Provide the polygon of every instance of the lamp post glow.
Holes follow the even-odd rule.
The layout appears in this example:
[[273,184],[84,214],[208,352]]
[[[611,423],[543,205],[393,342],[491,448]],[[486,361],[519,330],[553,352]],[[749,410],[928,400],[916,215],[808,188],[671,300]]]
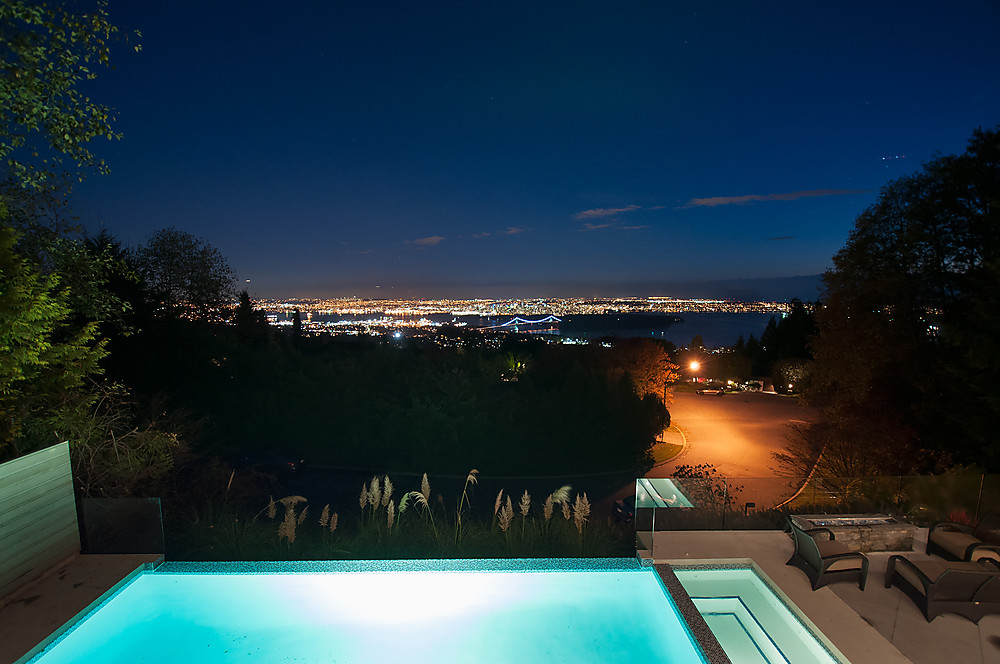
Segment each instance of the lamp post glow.
[[701,366],[700,361],[692,361],[688,364],[692,374],[691,379],[692,382],[697,382],[698,378],[698,372]]

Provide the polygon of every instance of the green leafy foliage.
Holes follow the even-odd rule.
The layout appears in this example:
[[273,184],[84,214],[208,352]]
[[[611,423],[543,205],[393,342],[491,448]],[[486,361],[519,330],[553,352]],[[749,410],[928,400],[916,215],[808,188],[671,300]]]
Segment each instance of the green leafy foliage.
[[186,448],[178,434],[176,423],[168,421],[166,429],[157,417],[145,418],[139,416],[139,408],[125,387],[119,384],[93,382],[74,408],[65,410],[60,417],[60,431],[70,442],[74,481],[81,495],[107,497],[160,494],[166,487],[177,456],[182,455]]
[[70,310],[68,292],[59,288],[59,277],[54,274],[44,274],[15,251],[17,233],[9,226],[0,224],[0,363],[0,455],[11,457],[65,439],[56,424],[66,411],[73,408],[74,397],[88,376],[99,372],[98,361],[106,355],[103,341],[97,340],[97,323],[89,322],[74,329],[69,326]]
[[1,0],[0,5],[0,40],[3,44],[0,60],[0,108],[4,109],[0,127],[0,159],[8,169],[8,176],[24,187],[35,188],[51,185],[53,178],[72,168],[80,180],[88,172],[106,173],[107,165],[90,150],[90,142],[97,138],[116,139],[121,136],[114,132],[112,112],[107,106],[92,101],[83,90],[83,83],[96,77],[99,68],[109,66],[112,43],[119,37],[119,30],[109,22],[106,0],[94,0],[86,10],[76,3],[39,3],[28,0]]

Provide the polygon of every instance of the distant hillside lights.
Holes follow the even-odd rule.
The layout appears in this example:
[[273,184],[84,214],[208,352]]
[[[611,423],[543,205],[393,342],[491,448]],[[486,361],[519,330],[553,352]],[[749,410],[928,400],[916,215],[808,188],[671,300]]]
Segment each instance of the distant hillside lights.
[[761,313],[787,314],[792,308],[789,302],[763,301],[748,302],[731,300],[695,299],[678,299],[660,296],[645,298],[632,297],[620,298],[545,298],[532,300],[516,299],[499,300],[479,299],[470,300],[428,299],[405,300],[393,299],[337,298],[323,299],[257,300],[254,304],[259,309],[289,313],[295,309],[320,315],[349,315],[424,316],[432,314],[449,314],[455,316],[476,316],[489,317],[527,315],[567,315],[621,313]]

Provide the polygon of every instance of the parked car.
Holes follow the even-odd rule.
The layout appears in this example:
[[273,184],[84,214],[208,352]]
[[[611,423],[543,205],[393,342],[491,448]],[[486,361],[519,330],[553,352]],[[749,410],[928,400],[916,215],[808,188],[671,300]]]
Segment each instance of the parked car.
[[720,385],[708,385],[704,387],[696,390],[696,394],[703,395],[724,396],[725,392],[724,386]]

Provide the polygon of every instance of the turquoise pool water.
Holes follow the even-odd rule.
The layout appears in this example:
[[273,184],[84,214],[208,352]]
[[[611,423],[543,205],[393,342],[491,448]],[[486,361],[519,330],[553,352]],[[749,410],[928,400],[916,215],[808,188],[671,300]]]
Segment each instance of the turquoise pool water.
[[501,569],[513,561],[493,561],[498,570],[455,569],[456,563],[427,561],[401,571],[364,570],[364,565],[327,563],[273,565],[259,570],[245,564],[227,566],[168,564],[137,575],[30,661],[40,664],[118,663],[209,664],[236,662],[367,663],[380,661],[436,664],[486,662],[501,664],[635,662],[646,664],[701,663],[705,660],[655,571],[625,562],[568,566],[564,560],[547,569],[534,560],[523,570]]
[[825,638],[778,593],[771,589],[763,576],[750,566],[724,569],[710,567],[689,569],[675,567],[674,572],[723,648],[734,664],[840,664],[847,661]]

